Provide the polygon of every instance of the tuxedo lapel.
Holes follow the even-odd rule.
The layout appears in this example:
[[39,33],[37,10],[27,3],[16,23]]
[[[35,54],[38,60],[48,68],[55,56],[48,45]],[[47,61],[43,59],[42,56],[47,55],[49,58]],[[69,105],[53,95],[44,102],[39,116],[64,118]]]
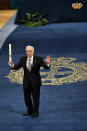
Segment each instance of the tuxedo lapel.
[[27,56],[25,56],[24,61],[24,66],[26,67],[27,60]]
[[36,58],[37,57],[33,56],[33,61],[32,70],[36,64]]
[[34,55],[33,57],[33,67],[35,65],[36,61],[36,59]]

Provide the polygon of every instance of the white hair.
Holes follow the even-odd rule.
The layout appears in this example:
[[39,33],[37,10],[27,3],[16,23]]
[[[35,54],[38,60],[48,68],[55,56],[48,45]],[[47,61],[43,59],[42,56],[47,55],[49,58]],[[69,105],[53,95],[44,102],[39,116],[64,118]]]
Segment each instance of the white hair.
[[34,53],[34,47],[29,45],[27,47],[26,45],[25,51],[27,48],[31,48],[33,51]]

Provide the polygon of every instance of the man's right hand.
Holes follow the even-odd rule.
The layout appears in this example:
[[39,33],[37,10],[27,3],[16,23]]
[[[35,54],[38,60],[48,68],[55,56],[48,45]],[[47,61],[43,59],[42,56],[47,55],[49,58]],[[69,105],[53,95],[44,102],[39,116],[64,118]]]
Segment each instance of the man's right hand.
[[10,67],[14,67],[14,65],[12,61],[10,62],[8,62],[8,64]]

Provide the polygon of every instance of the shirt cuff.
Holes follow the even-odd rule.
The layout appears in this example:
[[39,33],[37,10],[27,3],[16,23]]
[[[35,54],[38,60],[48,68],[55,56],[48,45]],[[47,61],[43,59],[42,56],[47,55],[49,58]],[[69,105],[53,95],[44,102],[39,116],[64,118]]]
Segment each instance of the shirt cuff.
[[14,64],[13,63],[12,68],[14,68]]
[[12,68],[14,68],[14,64],[9,66]]
[[48,68],[50,65],[51,64],[47,64]]

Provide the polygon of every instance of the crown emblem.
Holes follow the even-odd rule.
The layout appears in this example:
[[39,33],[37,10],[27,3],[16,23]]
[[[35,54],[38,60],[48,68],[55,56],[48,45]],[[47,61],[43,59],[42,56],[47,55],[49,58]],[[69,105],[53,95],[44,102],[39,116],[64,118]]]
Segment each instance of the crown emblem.
[[72,6],[73,9],[78,10],[82,8],[83,4],[81,3],[75,2],[77,3],[73,3]]

